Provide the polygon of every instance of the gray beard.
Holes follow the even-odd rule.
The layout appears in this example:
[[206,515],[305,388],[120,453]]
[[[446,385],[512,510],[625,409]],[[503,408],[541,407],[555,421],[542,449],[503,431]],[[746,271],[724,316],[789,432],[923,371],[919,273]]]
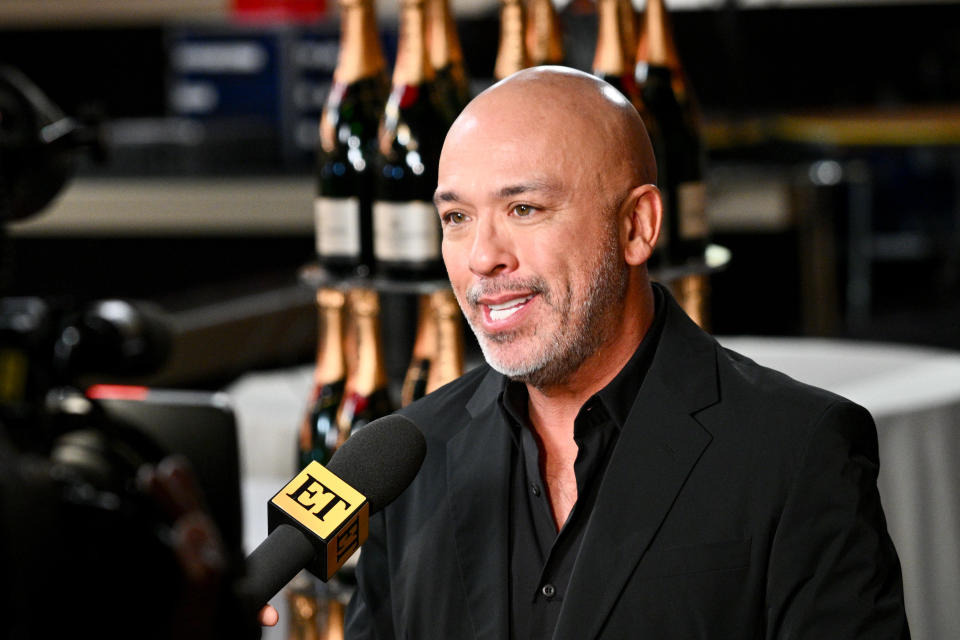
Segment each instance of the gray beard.
[[[552,298],[552,293],[542,280],[524,283],[530,289],[541,293],[546,303],[556,309],[568,309],[569,321],[561,325],[561,331],[549,337],[548,346],[527,362],[511,367],[497,360],[493,344],[508,344],[516,337],[516,333],[504,333],[491,336],[483,333],[481,329],[470,322],[485,359],[491,367],[512,380],[523,382],[539,389],[567,382],[586,360],[611,338],[616,329],[608,320],[625,295],[628,283],[628,266],[620,260],[614,259],[620,252],[617,239],[617,228],[612,225],[602,252],[594,267],[586,299],[577,306],[572,308],[572,291],[559,307]],[[477,298],[478,294],[467,296]]]

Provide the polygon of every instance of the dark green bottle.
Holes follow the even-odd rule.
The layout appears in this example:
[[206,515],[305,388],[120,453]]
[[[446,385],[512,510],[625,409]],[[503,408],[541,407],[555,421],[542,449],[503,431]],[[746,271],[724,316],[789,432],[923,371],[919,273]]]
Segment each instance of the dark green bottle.
[[337,425],[337,413],[343,398],[346,379],[346,370],[343,346],[343,315],[345,296],[340,290],[322,288],[317,292],[318,320],[318,339],[314,379],[307,410],[300,428],[298,446],[298,468],[302,468],[314,460],[326,465],[340,441]]
[[351,336],[349,343],[355,353],[347,356],[350,363],[346,386],[337,417],[340,444],[354,432],[374,420],[391,413],[394,409],[389,392],[388,381],[381,343],[379,315],[380,311],[379,296],[375,290],[357,288],[347,292]]
[[673,265],[681,265],[690,261],[703,258],[709,237],[704,180],[705,151],[693,98],[678,58],[667,12],[662,0],[648,0],[640,32],[635,73],[644,99],[659,127],[665,152],[658,159],[658,169],[664,177],[660,184],[664,199],[668,262]]
[[373,238],[372,215],[375,147],[378,127],[389,88],[372,0],[342,0],[340,51],[332,86],[321,116],[317,163],[317,196],[315,201],[316,247],[318,263],[334,276],[368,275],[373,263]]
[[425,0],[400,0],[398,51],[390,93],[384,110],[379,145],[376,199],[373,207],[374,225],[374,250],[377,273],[390,278],[421,280],[445,278],[445,272],[440,252],[441,228],[432,199],[437,183],[437,165],[448,121],[439,105],[434,86],[434,75],[426,45]]
[[427,45],[430,62],[434,72],[434,81],[435,93],[438,105],[449,123],[453,122],[470,100],[469,80],[465,66],[459,38],[448,0],[427,0]]

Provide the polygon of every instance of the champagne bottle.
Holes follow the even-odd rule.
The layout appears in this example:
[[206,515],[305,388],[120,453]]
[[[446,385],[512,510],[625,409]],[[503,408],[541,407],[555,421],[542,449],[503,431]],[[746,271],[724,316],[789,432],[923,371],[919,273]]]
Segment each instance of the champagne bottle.
[[654,115],[647,106],[634,76],[632,46],[634,37],[630,32],[634,13],[630,0],[598,0],[597,42],[592,66],[593,73],[617,89],[634,105],[643,120],[655,152],[659,157],[662,145],[659,127]]
[[372,198],[373,184],[373,146],[376,140],[376,132],[388,89],[385,63],[377,31],[373,0],[342,0],[340,49],[331,89],[321,114],[317,160],[317,195],[315,201],[316,248],[318,263],[333,275],[367,275],[373,262]]
[[287,640],[320,640],[319,612],[321,599],[318,595],[314,577],[303,570],[291,582],[285,590],[286,597],[289,613],[289,619],[287,635]]
[[593,73],[616,88],[639,109],[645,108],[634,78],[633,69],[630,63],[631,56],[628,52],[622,16],[624,4],[621,0],[597,0],[597,41],[593,63]]
[[531,66],[525,42],[525,12],[523,0],[500,0],[500,32],[497,55],[495,61],[494,74],[495,80],[500,80],[520,70]]
[[377,195],[373,208],[374,222],[374,248],[377,270],[381,275],[401,279],[438,279],[446,277],[440,253],[441,229],[432,199],[437,182],[437,165],[445,131],[446,122],[435,98],[432,69],[425,42],[425,0],[401,0],[398,48],[391,92],[385,108],[380,130]]
[[430,296],[423,294],[419,296],[417,327],[410,364],[405,375],[401,393],[401,405],[405,406],[422,397],[426,394],[427,380],[433,359],[436,353],[437,335],[437,329]]
[[670,288],[681,306],[690,318],[699,326],[706,331],[710,332],[709,293],[709,277],[705,274],[695,273],[681,277],[671,284]]
[[637,74],[638,80],[646,75],[646,70],[649,65],[650,49],[651,44],[650,31],[654,32],[654,48],[664,48],[665,52],[666,66],[671,70],[671,83],[678,100],[682,108],[688,111],[696,126],[700,128],[700,120],[699,107],[684,67],[681,63],[669,16],[664,5],[659,7],[654,7],[654,12],[660,11],[663,18],[662,23],[664,28],[660,30],[643,31],[637,36],[635,63],[637,67]]
[[702,258],[708,241],[704,178],[705,151],[690,90],[677,57],[668,15],[662,0],[648,0],[641,27],[635,72],[644,98],[659,126],[664,140],[665,152],[658,159],[658,167],[665,177],[660,186],[664,194],[665,222],[669,239],[668,252],[669,262],[675,265],[682,264],[694,258]]
[[327,611],[324,632],[322,636],[322,640],[343,640],[345,629],[345,606],[337,597],[330,597],[327,601]]
[[[634,106],[642,118],[659,164],[659,159],[665,154],[664,142],[658,122],[646,104],[634,77],[633,58],[633,37],[630,32],[634,17],[633,7],[629,0],[597,0],[597,40],[593,64],[593,73],[620,91]],[[663,233],[648,264],[653,268],[662,264],[667,242],[666,236]],[[663,184],[665,176],[658,170],[658,184]]]
[[632,0],[620,0],[619,14],[621,23],[621,31],[625,57],[632,70],[635,64],[635,56],[638,42],[637,25],[637,15],[633,5]]
[[356,347],[355,365],[348,373],[343,399],[339,408],[337,419],[340,445],[355,430],[361,428],[371,421],[390,413],[393,409],[389,394],[387,377],[381,345],[379,313],[379,296],[375,290],[357,288],[347,293],[352,329]]
[[562,64],[564,57],[561,28],[558,16],[552,0],[529,0],[528,9],[528,19],[526,25],[526,47],[530,62],[533,66],[544,65],[557,65]]
[[442,289],[430,294],[430,304],[436,330],[436,354],[430,367],[426,383],[426,394],[431,392],[461,376],[464,368],[464,351],[462,317],[459,306],[454,295],[450,289]]
[[458,35],[448,0],[428,0],[427,9],[428,26],[427,31],[427,44],[431,65],[434,71],[434,86],[439,105],[447,121],[451,124],[470,100],[469,82]]
[[325,465],[329,460],[338,444],[337,412],[343,397],[346,378],[346,371],[343,347],[343,325],[342,318],[345,299],[344,293],[336,289],[322,288],[317,291],[318,323],[318,335],[316,361],[313,384],[308,407],[299,431],[298,468],[303,468],[313,459]]

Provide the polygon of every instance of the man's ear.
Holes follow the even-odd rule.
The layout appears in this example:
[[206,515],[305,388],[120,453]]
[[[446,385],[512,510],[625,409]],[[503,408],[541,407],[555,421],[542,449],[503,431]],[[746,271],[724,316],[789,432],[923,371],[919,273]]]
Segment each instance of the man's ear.
[[658,188],[650,183],[633,188],[627,199],[627,208],[623,215],[624,251],[624,257],[627,264],[634,266],[638,266],[646,262],[651,256],[658,240],[662,224],[663,208],[661,196]]

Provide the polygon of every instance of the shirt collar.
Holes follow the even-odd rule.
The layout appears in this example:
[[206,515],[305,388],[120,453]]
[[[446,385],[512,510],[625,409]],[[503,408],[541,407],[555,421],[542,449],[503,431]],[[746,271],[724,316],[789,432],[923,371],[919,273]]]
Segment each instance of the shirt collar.
[[[612,381],[586,401],[584,407],[592,406],[599,402],[619,430],[624,425],[655,354],[666,316],[663,292],[658,285],[654,285],[655,312],[653,321],[646,334],[630,359]],[[504,377],[498,401],[501,408],[511,419],[513,424],[528,426],[528,393],[525,384]]]

